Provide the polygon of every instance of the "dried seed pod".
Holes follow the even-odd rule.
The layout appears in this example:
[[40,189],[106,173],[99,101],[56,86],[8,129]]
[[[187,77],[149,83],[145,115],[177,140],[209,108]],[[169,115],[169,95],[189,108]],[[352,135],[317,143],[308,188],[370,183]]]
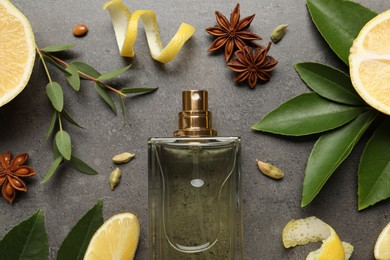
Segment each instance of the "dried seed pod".
[[112,160],[113,162],[117,164],[121,164],[129,162],[134,156],[135,158],[135,154],[127,153],[129,152],[125,152],[120,154],[119,154],[113,157]]
[[113,190],[115,189],[115,188],[119,183],[121,176],[121,170],[118,168],[115,169],[115,170],[111,172],[109,179],[109,183],[112,191]]
[[259,168],[261,172],[265,175],[274,179],[280,179],[284,177],[284,173],[278,168],[275,166],[268,163],[263,162],[259,160],[256,160]]
[[288,24],[282,24],[275,27],[276,28],[272,31],[271,36],[271,40],[275,43],[279,42],[284,36],[287,30]]

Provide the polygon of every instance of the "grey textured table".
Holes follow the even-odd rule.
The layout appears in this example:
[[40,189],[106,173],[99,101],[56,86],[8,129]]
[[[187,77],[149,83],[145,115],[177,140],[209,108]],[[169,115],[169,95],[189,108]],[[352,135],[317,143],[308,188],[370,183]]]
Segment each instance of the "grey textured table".
[[[317,61],[346,70],[346,68],[331,51],[312,23],[304,0],[241,1],[241,17],[257,13],[250,30],[263,36],[265,45],[273,28],[280,23],[289,23],[288,33],[280,43],[273,45],[270,52],[279,62],[271,81],[252,90],[245,86],[237,87],[233,81],[234,74],[226,67],[223,54],[211,55],[206,51],[213,39],[203,29],[215,24],[214,10],[229,16],[236,3],[231,1],[189,1],[171,0],[126,2],[133,9],[151,9],[157,12],[162,39],[166,43],[176,31],[182,21],[192,24],[198,30],[174,61],[166,65],[159,64],[150,57],[144,34],[141,30],[136,45],[136,58],[124,59],[119,56],[113,30],[108,13],[101,8],[105,1],[18,1],[14,4],[30,19],[39,47],[57,44],[75,43],[76,47],[66,58],[82,60],[94,66],[100,71],[109,71],[132,63],[132,68],[115,82],[121,85],[131,87],[160,87],[154,94],[130,98],[126,101],[127,121],[123,127],[121,114],[117,118],[99,98],[90,82],[83,82],[81,92],[77,94],[65,87],[65,106],[87,129],[81,130],[70,125],[65,126],[72,138],[74,152],[100,172],[97,176],[83,175],[69,167],[63,167],[46,186],[39,184],[51,162],[51,141],[46,142],[44,138],[51,117],[52,109],[45,94],[47,79],[41,66],[36,65],[28,87],[13,101],[0,109],[0,152],[10,150],[15,154],[28,151],[30,157],[29,164],[37,169],[37,176],[28,181],[29,191],[25,194],[19,193],[12,207],[4,199],[0,199],[0,238],[12,226],[31,215],[37,209],[43,209],[49,240],[51,260],[55,258],[59,245],[76,222],[99,198],[103,198],[105,219],[116,213],[128,211],[136,213],[140,217],[142,228],[136,259],[147,259],[148,212],[147,207],[147,138],[155,136],[170,136],[176,128],[177,114],[181,108],[181,91],[189,88],[209,90],[209,106],[213,114],[213,123],[220,136],[241,136],[243,152],[244,259],[304,259],[309,251],[316,248],[319,244],[285,250],[281,242],[282,227],[291,219],[315,215],[334,227],[342,239],[355,245],[355,252],[352,259],[373,259],[373,247],[380,230],[390,221],[389,200],[361,212],[357,212],[357,168],[363,145],[358,145],[349,158],[330,179],[313,203],[302,209],[300,205],[301,189],[306,161],[316,138],[285,138],[251,131],[250,126],[283,101],[308,90],[294,70],[293,64],[303,61]],[[108,184],[108,175],[114,168],[110,157],[123,151],[136,153],[136,159],[121,167],[123,171],[122,181],[115,191],[111,191]],[[260,174],[255,163],[256,158],[268,161],[282,168],[287,173],[283,181],[274,181]],[[387,0],[358,1],[378,13],[390,8]],[[76,38],[70,33],[75,23],[86,23],[91,29],[85,38]],[[53,72],[53,77],[65,86],[64,76]]]

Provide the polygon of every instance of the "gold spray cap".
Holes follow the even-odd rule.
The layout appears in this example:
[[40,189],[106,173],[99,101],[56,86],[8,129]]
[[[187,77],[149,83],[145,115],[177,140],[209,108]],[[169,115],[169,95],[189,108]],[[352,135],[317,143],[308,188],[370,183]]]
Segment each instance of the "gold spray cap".
[[183,111],[179,113],[179,119],[178,123],[179,129],[174,132],[174,137],[195,137],[216,136],[218,131],[212,129],[212,121],[211,112],[208,111],[208,95],[207,91],[203,90],[185,90],[182,94],[182,101]]

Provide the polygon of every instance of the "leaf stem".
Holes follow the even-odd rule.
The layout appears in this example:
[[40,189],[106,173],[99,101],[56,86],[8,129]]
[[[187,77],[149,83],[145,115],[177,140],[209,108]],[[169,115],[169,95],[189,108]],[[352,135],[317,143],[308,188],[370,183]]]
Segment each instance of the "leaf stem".
[[45,70],[47,76],[50,83],[51,84],[52,84],[52,80],[46,64],[44,60],[43,56],[40,49],[39,50],[38,46],[35,45],[35,47],[42,63]]
[[58,113],[58,118],[60,130],[63,131],[62,125],[61,114],[62,113]]
[[[79,70],[77,70],[80,75],[94,82],[95,83],[97,83],[110,90],[122,96],[126,97],[128,96],[124,94],[120,91],[94,78],[84,73]],[[69,64],[66,62],[53,55],[49,53],[47,53],[41,50],[41,51],[45,53],[45,55],[46,55],[62,65],[66,68]]]

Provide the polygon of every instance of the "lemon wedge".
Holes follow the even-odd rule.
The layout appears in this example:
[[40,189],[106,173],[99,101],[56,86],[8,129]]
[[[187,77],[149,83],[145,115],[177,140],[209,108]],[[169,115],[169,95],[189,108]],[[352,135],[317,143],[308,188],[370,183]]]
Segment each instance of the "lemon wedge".
[[376,259],[379,260],[390,260],[390,223],[388,223],[385,228],[381,231],[380,235],[379,235],[374,248],[374,254]]
[[133,259],[137,248],[140,234],[140,223],[138,217],[131,213],[121,213],[116,215],[115,215],[109,219],[96,231],[89,244],[86,252],[84,256],[84,260],[124,260]]
[[0,107],[12,100],[15,97],[24,89],[28,82],[31,75],[34,64],[35,56],[35,42],[33,32],[30,24],[26,17],[10,2],[7,0],[0,0]]
[[317,250],[309,253],[306,259],[309,260],[340,260],[349,259],[353,251],[353,246],[347,242],[342,242],[333,228],[321,220],[313,216],[304,219],[292,220],[287,223],[283,230],[282,238],[283,240],[283,245],[287,248],[294,247],[298,245],[304,245],[311,242],[317,242],[322,241],[323,243],[321,247]]
[[111,0],[104,5],[103,8],[108,10],[110,15],[121,57],[122,56],[131,57],[135,56],[134,47],[137,37],[139,20],[142,20],[147,39],[148,44],[152,58],[163,63],[167,63],[174,59],[180,51],[186,41],[194,34],[195,30],[190,24],[182,23],[175,35],[170,41],[164,49],[160,37],[156,15],[155,11],[147,10],[138,10],[133,13],[123,4],[121,0]]
[[349,57],[350,73],[352,83],[358,93],[369,105],[386,114],[390,115],[390,34],[390,9],[375,17],[364,26],[355,40],[351,48]]

